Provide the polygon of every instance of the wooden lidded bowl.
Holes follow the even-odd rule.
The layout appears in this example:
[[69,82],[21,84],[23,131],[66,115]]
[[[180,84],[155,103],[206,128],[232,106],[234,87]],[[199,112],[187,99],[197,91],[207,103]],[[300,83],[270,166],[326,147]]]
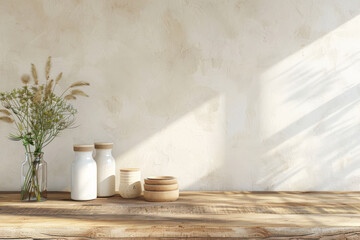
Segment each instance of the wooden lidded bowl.
[[146,201],[157,202],[168,202],[175,201],[178,199],[179,195],[179,190],[178,183],[176,178],[172,176],[157,176],[155,177],[149,177],[146,179],[144,179],[145,184],[144,185],[144,197]]

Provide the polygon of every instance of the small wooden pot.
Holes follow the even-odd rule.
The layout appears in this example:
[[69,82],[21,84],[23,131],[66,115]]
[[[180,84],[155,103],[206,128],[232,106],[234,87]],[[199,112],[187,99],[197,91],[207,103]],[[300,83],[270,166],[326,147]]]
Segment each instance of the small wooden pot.
[[175,177],[169,176],[159,176],[155,177],[149,177],[146,179],[144,179],[144,181],[146,184],[153,185],[166,185],[177,184],[177,179]]
[[178,199],[179,195],[179,190],[177,189],[178,190],[166,191],[149,191],[145,190],[144,193],[144,197],[146,201],[155,202],[168,202],[175,201]]
[[178,188],[178,184],[161,185],[156,185],[144,184],[144,189],[150,191],[168,191],[177,190]]

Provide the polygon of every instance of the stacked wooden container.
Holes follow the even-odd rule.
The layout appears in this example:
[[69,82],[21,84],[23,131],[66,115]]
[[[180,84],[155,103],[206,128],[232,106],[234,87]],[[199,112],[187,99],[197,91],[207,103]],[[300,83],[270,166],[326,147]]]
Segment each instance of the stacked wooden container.
[[179,191],[178,182],[176,178],[171,176],[159,176],[157,177],[150,177],[146,179],[144,179],[145,184],[144,185],[144,196],[145,200],[155,202],[166,202],[175,201],[178,199],[179,195]]

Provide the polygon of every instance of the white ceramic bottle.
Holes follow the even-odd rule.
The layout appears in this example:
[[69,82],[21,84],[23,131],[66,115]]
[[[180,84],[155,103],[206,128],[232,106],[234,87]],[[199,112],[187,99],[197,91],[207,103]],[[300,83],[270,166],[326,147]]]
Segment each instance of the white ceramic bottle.
[[97,168],[96,163],[93,158],[92,154],[94,146],[92,145],[74,145],[75,159],[72,163],[72,176],[71,195],[71,199],[76,200],[94,200],[97,196]]
[[121,197],[124,198],[136,198],[140,196],[142,192],[141,175],[140,169],[138,168],[126,168],[124,169],[120,169],[120,181],[119,192]]
[[95,147],[96,151],[95,159],[97,166],[97,197],[107,197],[115,195],[115,161],[111,153],[113,147],[113,143],[95,143]]

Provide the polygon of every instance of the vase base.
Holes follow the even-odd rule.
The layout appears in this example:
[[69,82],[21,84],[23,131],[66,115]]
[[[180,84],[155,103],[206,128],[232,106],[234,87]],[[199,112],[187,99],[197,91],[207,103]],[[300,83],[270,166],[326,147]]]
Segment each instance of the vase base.
[[25,202],[42,202],[48,200],[45,198],[40,198],[40,200],[39,200],[36,198],[31,198],[29,199],[28,197],[27,199],[23,199],[20,201]]
[[41,196],[36,196],[36,195],[32,193],[29,197],[29,194],[28,194],[24,196],[22,196],[21,201],[24,202],[42,202],[47,200],[47,191],[43,191],[40,195]]
[[35,196],[30,196],[32,197],[27,197],[20,200],[23,202],[42,202],[47,200],[47,198],[45,197],[40,197],[40,199]]

